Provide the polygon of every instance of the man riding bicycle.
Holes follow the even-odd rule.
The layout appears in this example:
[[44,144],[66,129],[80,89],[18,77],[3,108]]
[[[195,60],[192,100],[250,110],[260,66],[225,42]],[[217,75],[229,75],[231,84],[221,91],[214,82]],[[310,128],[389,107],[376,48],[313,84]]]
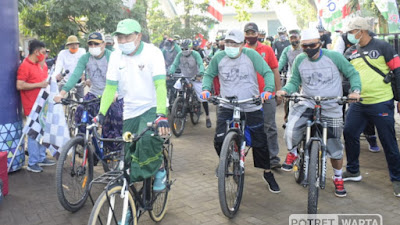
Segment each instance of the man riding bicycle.
[[[87,76],[86,83],[90,88],[89,92],[85,95],[83,100],[86,101],[100,97],[103,93],[106,83],[106,75],[111,51],[106,48],[102,33],[94,32],[89,35],[88,40],[89,52],[83,55],[79,60],[75,69],[68,80],[68,81],[63,87],[58,96],[55,96],[54,101],[56,102],[60,102],[70,90],[79,82],[82,73],[86,70]],[[107,115],[106,123],[103,125],[102,130],[103,136],[108,138],[119,137],[122,135],[122,112],[123,100],[121,95],[119,99],[113,103],[110,110]],[[90,104],[88,112],[93,117],[97,115],[99,110],[100,104]],[[81,120],[83,110],[83,106],[78,106],[75,116],[75,123],[79,124]],[[80,132],[84,132],[85,127],[79,127]],[[111,144],[111,142],[105,142],[104,145]],[[115,147],[114,145],[109,147]]]
[[[114,96],[118,88],[124,97],[123,119],[123,132],[129,131],[136,134],[145,129],[148,123],[153,121],[158,129],[158,135],[162,136],[169,134],[169,127],[166,115],[166,77],[165,64],[162,52],[155,46],[141,41],[142,36],[141,27],[137,21],[132,19],[126,19],[119,22],[117,26],[117,30],[113,33],[117,38],[119,49],[112,52],[107,73],[106,87],[102,96],[98,118],[99,122],[102,123],[109,107],[113,101]],[[134,145],[125,145],[125,161],[130,161],[130,173],[131,181],[139,181],[152,176],[156,173],[153,188],[154,191],[163,191],[166,187],[165,183],[166,171],[161,166],[163,158],[162,151],[163,140],[158,136],[152,136],[149,131]]]
[[[213,79],[218,75],[220,83],[220,93],[223,98],[236,96],[239,101],[245,99],[260,95],[257,77],[257,71],[264,79],[265,85],[264,92],[260,93],[263,99],[270,99],[275,86],[274,80],[274,76],[270,68],[261,55],[254,50],[249,48],[244,48],[244,33],[236,28],[227,32],[225,40],[225,50],[222,50],[213,57],[205,73],[203,81],[203,87],[202,98],[207,99],[211,96],[210,92]],[[255,167],[264,169],[263,179],[267,182],[270,191],[274,193],[279,193],[280,189],[270,169],[270,161],[266,135],[264,129],[264,118],[261,109],[262,105],[246,104],[241,107],[243,107],[247,126],[251,127],[250,131],[253,150],[253,158]],[[232,118],[233,111],[232,107],[225,105],[221,105],[218,115],[216,133],[214,137],[214,146],[219,157],[226,132],[226,121]]]
[[[342,96],[342,80],[340,72],[350,80],[352,93],[347,97],[358,99],[361,88],[361,84],[359,74],[349,62],[339,53],[321,48],[322,45],[319,34],[317,29],[310,29],[302,32],[301,37],[301,46],[304,52],[295,59],[292,70],[292,76],[288,83],[281,90],[277,92],[278,97],[284,95],[293,93],[299,90],[300,84],[302,88],[301,92],[303,95],[327,97],[334,96]],[[322,102],[322,120],[327,122],[328,126],[327,152],[331,159],[334,175],[335,195],[339,197],[346,197],[346,192],[343,183],[342,175],[343,153],[343,145],[340,139],[343,127],[342,108],[335,100]],[[309,100],[302,100],[291,108],[288,118],[288,122],[285,131],[285,137],[287,146],[289,150],[285,162],[282,166],[282,170],[290,172],[293,168],[293,164],[297,157],[297,145],[302,140],[307,121],[311,119],[313,110],[315,104]]]
[[[174,74],[177,67],[181,69],[182,74],[185,76],[189,76],[196,80],[192,81],[194,82],[188,81],[192,84],[197,96],[200,96],[202,89],[201,77],[198,77],[198,75],[203,76],[204,72],[204,68],[203,61],[199,53],[192,49],[193,45],[191,39],[187,39],[182,42],[181,46],[183,51],[177,54],[173,64],[170,66],[169,74]],[[202,104],[206,114],[206,125],[208,129],[212,126],[211,121],[209,115],[209,109],[207,100],[199,99]]]

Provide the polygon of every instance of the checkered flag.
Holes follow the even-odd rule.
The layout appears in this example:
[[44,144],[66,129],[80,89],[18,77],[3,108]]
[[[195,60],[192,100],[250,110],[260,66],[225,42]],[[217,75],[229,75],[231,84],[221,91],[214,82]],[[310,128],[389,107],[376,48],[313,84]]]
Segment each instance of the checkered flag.
[[24,126],[23,132],[32,138],[38,141],[42,140],[42,144],[51,151],[53,155],[60,150],[63,145],[70,139],[70,136],[67,124],[65,118],[64,110],[61,104],[54,104],[53,97],[58,94],[58,87],[56,82],[54,79],[50,79],[50,85],[40,91],[35,103],[29,116],[25,128]]

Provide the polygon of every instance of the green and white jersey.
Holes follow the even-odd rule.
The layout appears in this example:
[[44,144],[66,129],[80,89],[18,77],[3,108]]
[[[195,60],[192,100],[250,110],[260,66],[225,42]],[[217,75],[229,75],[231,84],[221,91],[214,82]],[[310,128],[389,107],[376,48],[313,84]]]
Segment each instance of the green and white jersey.
[[[298,91],[300,84],[302,87],[301,94],[309,96],[319,96],[324,97],[341,96],[343,95],[342,86],[342,78],[340,72],[342,72],[345,77],[349,79],[351,86],[351,91],[356,89],[361,90],[361,83],[359,74],[351,64],[345,59],[343,55],[337,52],[324,49],[320,51],[320,57],[316,60],[309,59],[305,53],[303,53],[297,56],[294,62],[292,72],[292,76],[290,80],[282,89],[290,94],[294,92]],[[335,99],[331,101],[326,101],[322,102],[322,115],[328,117],[337,118],[342,116],[342,108]],[[314,108],[315,103],[309,100],[305,100],[298,103],[301,104],[306,105],[310,108]]]
[[[118,90],[124,97],[124,106],[123,119],[125,120],[139,116],[150,109],[157,106],[157,100],[155,82],[158,80],[165,80],[165,64],[163,55],[160,49],[153,45],[141,42],[136,53],[132,56],[124,55],[119,49],[111,53],[107,74],[107,85],[118,85]],[[101,108],[101,112],[105,111],[106,113],[107,110]],[[159,103],[166,105],[166,101]]]
[[290,78],[291,76],[291,72],[295,58],[304,51],[301,48],[297,49],[292,49],[294,48],[290,45],[291,46],[287,46],[283,51],[279,59],[279,71],[281,71],[287,64],[288,66],[288,70],[287,77]]
[[[233,59],[227,56],[225,51],[218,52],[212,59],[205,73],[203,80],[203,90],[211,90],[212,82],[214,77],[218,76],[220,83],[220,92],[222,97],[226,97],[237,96],[239,100],[250,98],[260,94],[257,79],[257,72],[264,78],[265,86],[264,91],[273,92],[275,87],[274,75],[268,65],[258,52],[252,49],[247,48],[243,48],[239,57]],[[252,112],[261,109],[261,105],[258,106],[253,104],[245,104],[241,106],[244,112]],[[223,107],[232,108],[231,106],[221,104]]]
[[193,77],[197,75],[203,75],[204,73],[204,68],[203,61],[200,55],[197,51],[191,50],[187,50],[179,53],[177,55],[174,61],[174,62],[171,66],[169,72],[171,74],[175,73],[176,69],[179,66],[183,75]]

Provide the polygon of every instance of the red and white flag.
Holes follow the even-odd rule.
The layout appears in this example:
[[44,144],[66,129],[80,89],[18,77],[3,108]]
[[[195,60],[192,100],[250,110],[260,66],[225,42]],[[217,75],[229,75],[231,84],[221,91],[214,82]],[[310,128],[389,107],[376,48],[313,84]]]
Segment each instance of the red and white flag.
[[225,0],[210,0],[209,2],[208,11],[212,16],[220,22],[222,22],[222,19],[223,17],[221,13],[222,8],[224,7],[226,3]]

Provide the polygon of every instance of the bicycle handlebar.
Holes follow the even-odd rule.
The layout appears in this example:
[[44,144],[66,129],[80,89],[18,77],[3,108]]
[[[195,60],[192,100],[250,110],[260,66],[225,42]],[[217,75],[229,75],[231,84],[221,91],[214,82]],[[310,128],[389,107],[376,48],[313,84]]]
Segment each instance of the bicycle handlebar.
[[61,104],[66,105],[70,105],[68,104],[74,103],[83,105],[87,105],[91,104],[98,103],[100,102],[101,98],[95,98],[90,100],[84,101],[80,102],[82,101],[77,101],[72,99],[68,99],[62,98],[61,100]]
[[261,104],[261,100],[260,97],[255,97],[241,100],[237,100],[237,98],[236,96],[232,97],[222,98],[217,96],[214,96],[210,97],[209,101],[215,104],[219,104],[221,102],[232,105],[236,106],[237,105],[245,103],[253,103],[257,105],[259,105]]
[[363,101],[363,99],[362,98],[358,99],[353,98],[349,98],[346,96],[329,96],[325,97],[319,96],[315,96],[297,95],[282,95],[282,97],[287,98],[289,98],[290,101],[300,101],[299,97],[300,98],[307,99],[317,101],[322,101],[335,100],[344,102],[353,101]]

